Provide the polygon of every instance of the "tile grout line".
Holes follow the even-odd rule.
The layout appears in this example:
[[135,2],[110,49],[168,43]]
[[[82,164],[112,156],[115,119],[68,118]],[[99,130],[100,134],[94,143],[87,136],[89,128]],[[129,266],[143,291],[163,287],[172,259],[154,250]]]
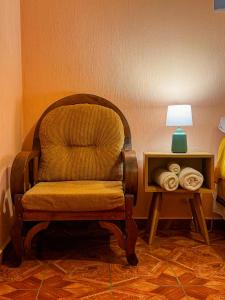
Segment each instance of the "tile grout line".
[[114,297],[112,291],[113,293],[112,279],[111,265],[109,262],[109,281],[110,287],[109,285],[111,294],[112,297],[112,300],[114,300]]
[[[173,267],[169,265],[170,260],[168,259],[167,259],[164,261],[168,264],[167,265],[172,271],[177,281],[178,285],[182,290],[184,294],[184,296],[189,298],[184,289],[184,288],[176,274],[176,273],[173,268]],[[160,241],[160,237],[159,239],[159,247],[161,248],[162,246]]]
[[[203,284],[190,284],[192,281],[188,280],[184,281],[182,275],[190,272],[188,271],[194,270],[195,262],[197,266],[200,264],[200,260],[203,254],[204,261],[201,263],[203,263],[209,259],[207,257],[211,252],[210,248],[213,246],[203,245],[194,245],[191,243],[187,245],[185,243],[185,239],[184,242],[182,237],[171,241],[171,245],[170,242],[167,246],[167,241],[160,237],[156,246],[151,249],[146,243],[140,244],[138,247],[140,246],[139,253],[140,257],[146,252],[147,254],[146,259],[150,258],[149,265],[153,270],[157,270],[154,269],[156,264],[158,260],[166,263],[165,267],[168,266],[169,270],[164,273],[170,275],[174,277],[174,284],[176,281],[176,285],[159,284],[163,287],[177,287],[183,295],[184,299],[191,299],[190,293],[194,290],[199,291],[199,294],[202,294],[200,290]],[[93,295],[96,295],[96,297],[104,298],[103,293],[109,300],[114,300],[118,297],[122,297],[124,295],[131,293],[138,294],[142,295],[143,291],[142,289],[134,289],[133,292],[125,289],[124,291],[119,289],[117,295],[117,289],[120,285],[121,282],[123,287],[123,282],[128,282],[124,285],[128,285],[135,280],[139,278],[144,279],[150,275],[149,269],[145,270],[145,269],[136,277],[131,277],[135,275],[128,272],[128,276],[117,277],[117,272],[121,272],[122,275],[126,270],[114,268],[118,263],[113,261],[111,263],[107,263],[108,276],[108,280],[102,280],[105,282],[104,286],[108,289],[101,292],[93,292],[97,294],[95,294],[82,297],[82,299],[87,299],[92,298]],[[35,283],[35,288],[27,289],[28,288],[22,289],[17,289],[22,291],[24,290],[28,292],[34,290],[32,293],[36,300],[40,299],[45,288],[44,284],[47,278],[42,278],[38,276],[40,280],[37,285]],[[194,266],[192,260],[192,256],[189,257],[189,260],[177,260],[177,256],[176,256],[178,252],[174,251],[175,249],[181,250],[184,252],[182,255],[186,256],[186,250],[183,249],[190,249],[197,256],[193,257],[194,261]],[[217,263],[217,257],[221,257],[223,264],[225,263],[224,255],[224,251],[225,243],[221,243],[222,246],[218,253],[216,247],[212,249],[216,254],[211,257],[212,261]],[[24,279],[28,278],[25,273],[32,271],[30,275],[36,277],[35,273],[40,272],[39,268],[34,272],[33,262],[30,267],[28,263],[29,270],[27,270],[27,266],[22,272],[23,272],[21,276],[25,276]],[[79,281],[95,282],[95,280],[88,276],[84,276],[83,278],[75,279]],[[8,277],[16,279],[15,275],[19,275],[16,273],[10,273],[3,277],[9,278]],[[57,269],[58,271],[62,272],[62,267],[56,263],[52,263]],[[219,292],[214,286],[206,285],[205,288],[211,288],[216,290],[214,291]],[[38,260],[38,262],[46,268],[45,261],[43,262]],[[145,261],[145,255],[142,262],[148,266],[148,260]],[[163,270],[165,270],[164,265],[161,270],[159,274],[163,274]],[[212,267],[211,271],[218,269],[216,264],[215,267],[216,268]],[[160,248],[164,248],[166,252],[161,252]],[[157,261],[151,262],[151,258],[157,259]],[[83,261],[76,257],[73,259],[80,260],[81,263]],[[118,278],[121,280],[121,278],[127,278],[117,282]],[[214,279],[215,272],[214,271],[212,275]],[[186,268],[181,270],[181,274],[179,268]],[[70,260],[69,256],[65,261]],[[52,277],[55,273],[53,272],[50,277]],[[50,261],[47,261],[47,265],[49,265]],[[182,242],[178,243],[180,238]],[[203,292],[204,296],[207,291]],[[193,274],[198,278],[197,274]],[[217,283],[220,284],[220,279]],[[75,268],[74,273],[76,276]],[[63,270],[63,274],[66,272]],[[201,275],[199,275],[199,276],[201,280]],[[106,279],[105,275],[103,279]],[[197,281],[196,283],[202,283]],[[96,275],[94,278],[97,279]],[[42,290],[42,293],[39,292]],[[119,265],[123,263],[121,262]],[[68,272],[70,273],[70,271],[66,271]],[[211,294],[207,295],[210,296]],[[101,267],[100,270],[101,273]],[[164,281],[161,282],[164,283]],[[61,288],[58,289],[61,290]],[[208,292],[211,293],[211,291]],[[89,273],[89,268],[88,271]],[[19,272],[20,274],[20,269]],[[60,275],[61,277],[61,272]]]
[[[166,261],[168,265],[171,269],[176,278],[176,279],[178,283],[178,284],[182,290],[184,294],[185,297],[187,297],[187,299],[191,299],[190,298],[187,294],[184,288],[183,284],[182,284],[177,276],[177,275],[172,266],[169,266],[169,264],[170,260],[168,259],[166,259]],[[195,248],[203,246],[201,245],[195,245],[191,246],[191,248]],[[159,237],[159,246],[162,247],[162,245]]]
[[168,265],[168,266],[172,271],[175,276],[179,286],[180,286],[184,294],[184,296],[188,297],[188,299],[189,299],[188,295],[186,293],[182,284],[177,276],[177,275],[172,266],[169,265],[169,261],[167,261]]
[[42,280],[39,288],[37,292],[37,294],[35,300],[38,300],[38,297],[41,289],[43,285],[44,280]]
[[189,296],[187,295],[183,285],[181,283],[180,285],[183,291],[185,296],[188,297],[189,300]]

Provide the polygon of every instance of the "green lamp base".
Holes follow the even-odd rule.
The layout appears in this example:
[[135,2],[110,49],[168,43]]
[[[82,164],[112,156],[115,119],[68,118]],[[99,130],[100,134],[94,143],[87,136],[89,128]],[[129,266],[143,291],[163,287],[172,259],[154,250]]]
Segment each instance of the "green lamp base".
[[185,132],[182,128],[178,127],[174,133],[173,132],[172,139],[172,145],[171,149],[173,153],[186,153],[187,151],[187,136]]

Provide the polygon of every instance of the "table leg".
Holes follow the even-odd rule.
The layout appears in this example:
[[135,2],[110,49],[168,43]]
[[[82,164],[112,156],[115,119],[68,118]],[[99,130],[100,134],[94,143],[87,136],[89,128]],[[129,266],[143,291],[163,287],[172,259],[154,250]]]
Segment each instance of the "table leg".
[[156,233],[158,222],[161,205],[162,199],[162,193],[153,193],[151,206],[150,209],[149,216],[150,228],[149,241],[149,245],[151,245],[154,239]]
[[194,207],[194,202],[193,204],[194,199],[193,198],[189,198],[189,202],[193,218],[193,221],[195,229],[196,232],[200,232],[200,227],[198,221],[197,215]]
[[149,209],[148,219],[146,229],[146,234],[149,235],[150,229],[151,229],[152,217],[154,209],[155,197],[156,199],[157,193],[152,193],[152,197]]
[[192,203],[191,205],[193,206],[198,222],[198,224],[200,228],[202,234],[207,244],[209,245],[210,241],[209,242],[209,237],[206,223],[203,210],[201,199],[201,197],[199,193],[195,193],[194,195],[194,199],[190,199],[190,200]]

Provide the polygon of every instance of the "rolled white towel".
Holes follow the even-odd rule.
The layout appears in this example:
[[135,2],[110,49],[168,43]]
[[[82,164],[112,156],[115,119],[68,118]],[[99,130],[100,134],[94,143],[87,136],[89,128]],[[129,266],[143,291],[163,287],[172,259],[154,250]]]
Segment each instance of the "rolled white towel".
[[169,171],[174,173],[178,175],[179,174],[181,169],[179,164],[175,162],[172,161],[167,164],[167,168]]
[[173,191],[177,189],[179,184],[179,180],[177,175],[174,173],[162,168],[159,168],[154,171],[153,178],[156,183],[163,188],[168,191]]
[[183,167],[185,168],[181,168],[181,171],[179,175],[179,183],[182,188],[192,191],[194,191],[198,189],[202,186],[204,179],[203,175],[198,171],[190,167]]

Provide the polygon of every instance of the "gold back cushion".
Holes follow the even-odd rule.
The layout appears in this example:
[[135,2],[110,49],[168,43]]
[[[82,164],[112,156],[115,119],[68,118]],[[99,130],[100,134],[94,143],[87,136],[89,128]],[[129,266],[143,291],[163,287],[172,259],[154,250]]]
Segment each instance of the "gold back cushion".
[[42,181],[101,180],[122,180],[122,168],[120,155],[124,142],[124,128],[121,120],[118,114],[111,109],[103,106],[90,104],[77,104],[58,107],[49,112],[42,120],[39,133],[41,148],[41,157],[39,171],[39,180]]

